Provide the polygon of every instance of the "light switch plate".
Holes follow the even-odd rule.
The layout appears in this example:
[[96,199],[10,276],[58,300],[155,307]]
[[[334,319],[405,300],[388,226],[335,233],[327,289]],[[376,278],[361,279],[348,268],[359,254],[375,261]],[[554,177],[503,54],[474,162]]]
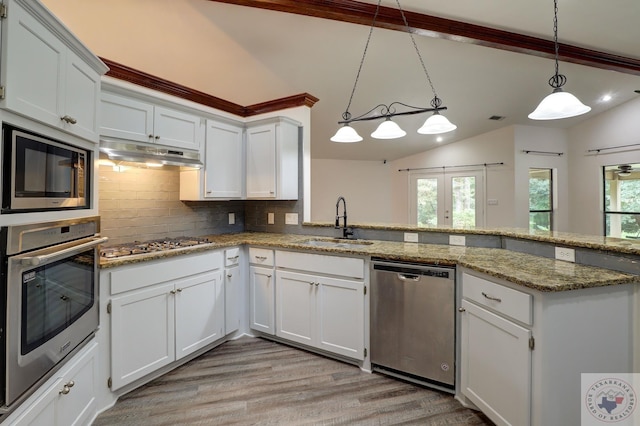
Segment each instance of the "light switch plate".
[[488,205],[497,205],[499,204],[498,199],[488,199],[487,202]]
[[297,225],[298,223],[298,214],[296,213],[286,213],[285,216],[285,224],[290,225]]
[[418,241],[418,233],[411,233],[405,232],[404,235],[404,241],[407,242],[413,242],[417,243]]
[[229,225],[231,225],[235,224],[235,213],[229,213],[228,216],[228,221]]
[[466,237],[463,235],[450,235],[449,238],[449,245],[461,246],[465,246],[466,244]]
[[269,212],[268,215],[268,224],[273,225],[275,223],[274,214],[275,213]]

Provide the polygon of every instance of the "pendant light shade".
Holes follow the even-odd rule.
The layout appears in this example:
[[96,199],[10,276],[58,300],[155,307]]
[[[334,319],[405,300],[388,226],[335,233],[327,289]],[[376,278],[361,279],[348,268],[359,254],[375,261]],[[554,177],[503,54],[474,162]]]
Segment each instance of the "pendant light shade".
[[444,116],[440,114],[436,111],[435,113],[428,118],[423,125],[416,131],[421,134],[439,134],[448,132],[456,129],[458,127],[453,124]]
[[329,139],[333,142],[346,143],[353,143],[362,141],[363,139],[352,127],[347,124],[339,128],[335,135]]
[[548,120],[568,118],[584,114],[590,111],[590,107],[585,105],[576,97],[570,93],[566,92],[561,89],[557,89],[542,100],[538,106],[528,117],[535,120]]
[[402,137],[406,135],[406,132],[400,128],[398,124],[394,122],[389,118],[385,119],[371,135],[373,138],[380,139],[394,139]]
[[380,104],[363,114],[353,118],[349,110],[356,90],[367,52],[373,30],[375,28],[382,0],[378,0],[367,40],[346,109],[339,124],[343,125],[330,140],[334,142],[341,142],[345,143],[362,141],[362,138],[349,125],[354,122],[367,121],[385,119],[371,135],[375,139],[393,139],[402,137],[407,134],[390,118],[398,116],[420,114],[428,112],[434,113],[433,117],[427,120],[419,132],[423,134],[437,134],[453,130],[457,127],[452,124],[444,117],[440,115],[440,111],[447,110],[438,97],[434,86],[414,38],[412,29],[410,28],[399,0],[395,0],[402,19],[430,88],[434,96],[430,108],[417,107],[396,101],[389,104]]
[[554,28],[555,68],[555,73],[549,80],[548,84],[554,89],[552,93],[544,98],[533,112],[528,115],[529,119],[540,120],[547,120],[562,119],[581,115],[589,112],[591,108],[585,105],[575,96],[570,93],[563,91],[562,86],[566,83],[567,79],[565,75],[559,73],[559,52],[557,16],[558,9],[557,4],[557,0],[554,0]]

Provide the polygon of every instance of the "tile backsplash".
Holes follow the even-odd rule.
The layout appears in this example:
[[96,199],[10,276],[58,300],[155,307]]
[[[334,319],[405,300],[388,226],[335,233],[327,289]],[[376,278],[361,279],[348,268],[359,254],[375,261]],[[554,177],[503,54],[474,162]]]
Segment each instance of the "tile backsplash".
[[[244,222],[244,201],[223,201],[183,202],[179,200],[179,188],[180,176],[178,167],[164,167],[160,169],[131,167],[125,167],[123,171],[114,171],[112,166],[100,166],[99,177],[99,210],[101,217],[101,234],[110,238],[108,245],[182,236],[197,236],[235,232],[241,232],[245,229]],[[235,225],[229,225],[229,213],[235,213]]]

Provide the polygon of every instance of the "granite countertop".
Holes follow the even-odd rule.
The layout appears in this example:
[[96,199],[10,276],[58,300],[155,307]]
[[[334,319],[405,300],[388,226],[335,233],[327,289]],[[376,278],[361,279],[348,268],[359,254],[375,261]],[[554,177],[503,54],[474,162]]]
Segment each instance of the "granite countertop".
[[240,233],[206,236],[212,243],[179,249],[128,256],[120,258],[99,260],[102,269],[201,252],[244,244],[279,249],[305,250],[314,252],[377,257],[386,259],[451,266],[459,265],[533,289],[545,292],[561,291],[621,284],[640,283],[640,276],[594,267],[577,264],[501,249],[395,242],[371,240],[369,245],[359,245],[345,244],[346,247],[317,247],[304,243],[309,240],[326,240],[331,238],[306,235],[263,233]]
[[[417,232],[426,232],[473,235],[491,235],[543,242],[579,248],[586,248],[626,254],[640,255],[640,240],[625,239],[610,237],[563,232],[538,230],[531,230],[523,228],[463,228],[441,227],[420,227],[404,224],[350,223],[350,227],[375,230]],[[335,223],[323,222],[304,222],[303,226],[322,228],[334,228]]]

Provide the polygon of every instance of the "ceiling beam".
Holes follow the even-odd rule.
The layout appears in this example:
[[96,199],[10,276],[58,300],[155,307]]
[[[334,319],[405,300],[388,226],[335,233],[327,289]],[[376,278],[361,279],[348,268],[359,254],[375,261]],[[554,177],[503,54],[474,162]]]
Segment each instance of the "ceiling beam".
[[[412,31],[416,34],[431,37],[478,45],[547,58],[554,58],[554,45],[553,41],[502,30],[414,12],[405,11],[405,15]],[[353,0],[208,0],[215,2],[233,4],[322,18],[370,26],[376,9],[376,4],[365,3]],[[559,60],[568,62],[640,76],[640,59],[632,58],[560,43],[559,48]],[[407,31],[398,9],[381,6],[376,23],[376,27],[400,31]]]

